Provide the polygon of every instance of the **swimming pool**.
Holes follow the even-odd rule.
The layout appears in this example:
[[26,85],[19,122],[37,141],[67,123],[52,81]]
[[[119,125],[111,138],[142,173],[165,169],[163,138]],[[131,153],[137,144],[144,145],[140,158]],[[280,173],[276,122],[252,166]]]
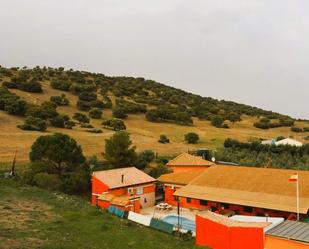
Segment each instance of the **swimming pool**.
[[[181,228],[185,230],[189,230],[193,232],[195,232],[196,224],[195,226],[195,221],[190,220],[184,217],[179,216],[179,223]],[[178,216],[173,215],[169,215],[162,219],[164,221],[175,226],[176,228],[178,225]]]

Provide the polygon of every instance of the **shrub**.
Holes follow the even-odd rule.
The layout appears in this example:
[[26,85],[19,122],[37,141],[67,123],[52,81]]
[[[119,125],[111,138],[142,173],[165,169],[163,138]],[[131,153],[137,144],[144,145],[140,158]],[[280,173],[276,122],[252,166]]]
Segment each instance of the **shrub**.
[[47,128],[46,122],[43,120],[39,118],[31,117],[31,116],[26,118],[24,124],[20,125],[17,125],[17,127],[23,130],[41,131],[45,131]]
[[90,129],[85,131],[92,133],[102,133],[104,132],[100,129],[95,129],[97,128],[93,129]]
[[211,120],[211,124],[216,127],[219,128],[221,128],[224,121],[223,117],[218,115],[216,115],[212,117]]
[[221,127],[221,128],[225,128],[226,129],[230,128],[228,124],[224,123]]
[[102,116],[102,110],[101,110],[97,108],[93,108],[95,109],[91,109],[89,113],[90,118],[96,119],[100,119]]
[[138,154],[136,164],[135,162],[135,166],[139,169],[144,169],[150,162],[154,161],[155,157],[155,153],[151,150],[146,150]]
[[90,106],[94,108],[98,108],[102,109],[102,108],[106,107],[104,102],[100,100],[94,100],[90,102]]
[[52,118],[58,115],[56,108],[56,105],[52,102],[44,101],[40,106],[36,105],[32,105],[27,108],[26,116],[30,116],[38,118],[45,120]]
[[89,111],[91,108],[91,103],[87,101],[79,100],[77,102],[77,108],[82,111]]
[[76,125],[74,121],[70,120],[69,120],[65,122],[65,128],[67,129],[71,129]]
[[115,118],[124,119],[128,117],[127,113],[126,112],[123,108],[122,108],[117,107],[113,109],[113,115]]
[[92,92],[81,92],[79,95],[79,100],[88,101],[88,102],[93,101],[97,99],[97,97],[96,93]]
[[303,132],[309,132],[309,127],[304,127],[303,130]]
[[114,131],[126,130],[126,127],[123,121],[123,120],[115,118],[111,118],[113,119],[109,119],[102,122],[102,125],[106,128],[116,130]]
[[13,88],[28,92],[39,93],[43,92],[42,91],[42,88],[40,83],[39,82],[35,80],[30,80],[32,81],[18,82],[4,82],[3,85],[8,88]]
[[73,118],[74,119],[81,123],[89,123],[90,120],[89,119],[87,116],[87,115],[84,114],[79,112],[75,112],[77,113],[74,113]]
[[23,100],[19,99],[12,101],[8,101],[5,103],[4,110],[5,111],[9,114],[11,115],[24,116],[27,110],[27,102]]
[[92,128],[94,127],[90,124],[86,123],[83,123],[79,126],[82,128]]
[[295,126],[291,127],[291,131],[299,133],[304,131],[302,130],[304,129],[297,127],[293,127]]
[[157,178],[164,174],[170,173],[171,171],[172,170],[168,168],[165,164],[159,163],[156,167],[152,167],[149,172],[149,175],[153,177],[153,178]]
[[51,96],[50,98],[50,102],[52,102],[56,104],[58,106],[65,106],[69,105],[69,100],[67,99],[65,94],[60,95],[62,96]]
[[34,182],[38,187],[50,190],[57,190],[59,189],[61,185],[61,181],[58,176],[59,175],[53,174],[47,174],[49,173],[41,172],[43,173],[39,173],[34,176]]
[[185,141],[186,139],[187,143],[192,144],[196,144],[199,140],[199,135],[195,133],[191,132],[189,134],[188,132],[185,136]]
[[61,189],[64,192],[70,194],[77,194],[86,193],[90,188],[90,177],[88,173],[84,171],[76,171],[78,172],[73,172],[67,173],[65,174],[62,181],[63,181]]
[[69,91],[70,87],[72,83],[71,82],[58,79],[53,80],[51,82],[51,86],[52,88],[64,91]]
[[162,134],[161,136],[160,134],[160,137],[158,141],[160,143],[167,144],[165,143],[170,143],[170,141],[168,137],[166,135]]
[[51,119],[50,120],[51,125],[55,127],[61,128],[65,128],[66,126],[66,121],[67,123],[70,119],[68,115],[60,114],[56,116]]

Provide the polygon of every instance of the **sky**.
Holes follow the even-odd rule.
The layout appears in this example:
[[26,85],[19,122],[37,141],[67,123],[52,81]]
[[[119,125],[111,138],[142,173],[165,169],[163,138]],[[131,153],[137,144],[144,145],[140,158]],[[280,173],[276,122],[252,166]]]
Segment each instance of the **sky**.
[[309,118],[309,0],[303,0],[170,0],[87,0],[64,0],[60,1],[50,0],[0,0],[0,65],[7,67],[16,66],[49,66],[70,68],[113,75],[140,76],[205,96],[235,101],[290,115],[297,118]]

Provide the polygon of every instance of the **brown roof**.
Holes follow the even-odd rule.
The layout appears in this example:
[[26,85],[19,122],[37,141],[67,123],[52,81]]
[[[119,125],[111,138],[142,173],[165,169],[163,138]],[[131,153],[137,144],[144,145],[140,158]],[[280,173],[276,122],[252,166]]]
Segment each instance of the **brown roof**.
[[129,203],[130,199],[130,197],[125,195],[121,196],[116,196],[112,194],[106,193],[104,193],[98,197],[99,200],[106,201],[110,202],[110,204],[115,205],[121,206],[125,206]]
[[[109,170],[99,171],[93,172],[93,175],[99,180],[108,186],[110,189],[124,187],[142,184],[149,183],[157,181],[156,180],[142,171],[141,171],[134,167],[130,167],[128,168],[122,168]],[[123,176],[123,183],[122,180],[122,174]]]
[[[222,165],[210,167],[190,182],[189,184],[175,192],[175,196],[180,196],[241,205],[264,208],[283,211],[296,212],[296,183],[288,181],[289,177],[295,173],[295,170],[250,167],[232,166],[225,166]],[[309,171],[299,171],[300,212],[306,214],[309,207]]]
[[182,185],[186,185],[203,172],[208,169],[206,169],[200,168],[202,169],[197,169],[184,172],[171,173],[167,174],[161,175],[158,179],[160,182],[174,184]]
[[206,160],[204,159],[200,156],[195,156],[187,153],[183,153],[179,155],[178,156],[167,163],[167,166],[208,166],[214,165],[214,163]]
[[263,228],[268,226],[273,223],[269,222],[250,222],[238,221],[234,220],[222,215],[214,213],[214,212],[207,211],[203,214],[198,214],[198,216],[203,217],[214,222],[224,225],[228,227],[250,227]]

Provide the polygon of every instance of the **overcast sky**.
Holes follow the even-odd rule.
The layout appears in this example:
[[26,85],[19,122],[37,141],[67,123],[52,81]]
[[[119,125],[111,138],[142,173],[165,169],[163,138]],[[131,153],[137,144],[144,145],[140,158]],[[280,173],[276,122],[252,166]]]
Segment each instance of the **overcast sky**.
[[121,75],[140,76],[206,96],[240,102],[291,115],[298,118],[309,118],[309,0],[303,0],[154,0],[64,0],[60,1],[50,0],[0,0],[0,66],[55,66],[99,72],[109,75]]

